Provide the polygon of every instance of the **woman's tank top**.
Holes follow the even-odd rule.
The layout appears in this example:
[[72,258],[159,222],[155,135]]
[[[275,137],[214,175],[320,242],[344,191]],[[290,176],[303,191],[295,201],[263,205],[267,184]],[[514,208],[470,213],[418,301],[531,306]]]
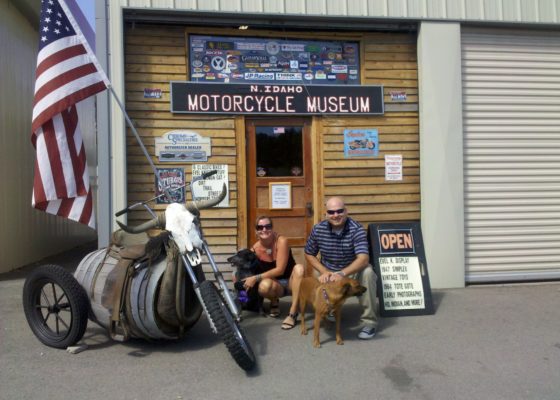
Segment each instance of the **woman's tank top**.
[[[294,267],[296,263],[292,253],[292,251],[290,247],[287,264],[283,274],[279,277],[274,278],[277,279],[289,279],[291,276]],[[259,264],[257,273],[263,273],[272,269],[276,268],[276,260],[270,261],[264,261],[257,257]],[[275,253],[274,256],[276,256],[276,244],[278,237],[275,238],[273,249]]]

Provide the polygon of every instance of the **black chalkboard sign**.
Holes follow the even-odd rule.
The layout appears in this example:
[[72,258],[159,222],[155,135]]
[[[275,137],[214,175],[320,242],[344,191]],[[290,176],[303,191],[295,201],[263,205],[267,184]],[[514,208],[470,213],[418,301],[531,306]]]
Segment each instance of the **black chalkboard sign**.
[[370,246],[370,258],[373,262],[374,269],[378,277],[377,293],[380,303],[380,315],[384,317],[422,315],[434,313],[430,284],[420,225],[418,222],[403,222],[401,223],[392,223],[372,224],[368,225],[368,238]]

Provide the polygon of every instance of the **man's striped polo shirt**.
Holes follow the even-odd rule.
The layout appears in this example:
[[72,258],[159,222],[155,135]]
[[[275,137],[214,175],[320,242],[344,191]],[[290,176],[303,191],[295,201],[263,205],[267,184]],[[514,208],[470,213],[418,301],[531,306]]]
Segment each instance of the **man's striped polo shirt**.
[[369,254],[367,238],[365,230],[359,223],[348,217],[344,227],[340,232],[333,231],[330,224],[327,219],[319,223],[314,226],[305,246],[305,253],[314,256],[321,252],[321,263],[330,270],[341,270],[356,259],[357,254]]

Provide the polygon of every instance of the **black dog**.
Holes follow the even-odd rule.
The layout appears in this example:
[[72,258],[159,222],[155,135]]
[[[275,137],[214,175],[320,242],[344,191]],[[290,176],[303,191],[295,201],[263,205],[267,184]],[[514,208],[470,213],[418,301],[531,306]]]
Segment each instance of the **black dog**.
[[259,261],[254,252],[248,249],[243,249],[227,259],[236,270],[234,274],[235,278],[235,282],[234,286],[243,309],[246,310],[264,313],[263,308],[263,298],[258,293],[257,284],[248,291],[245,291],[242,280],[246,278],[257,274],[260,272]]

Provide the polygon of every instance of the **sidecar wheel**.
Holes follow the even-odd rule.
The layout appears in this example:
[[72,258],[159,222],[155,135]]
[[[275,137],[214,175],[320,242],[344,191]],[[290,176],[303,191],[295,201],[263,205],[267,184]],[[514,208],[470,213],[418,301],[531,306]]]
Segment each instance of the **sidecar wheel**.
[[45,265],[37,268],[29,274],[25,282],[23,290],[23,305],[26,318],[31,329],[40,342],[48,346],[58,348],[65,348],[74,344],[83,337],[88,321],[89,300],[84,289],[70,273],[60,266],[56,265]]
[[239,366],[244,370],[248,371],[255,367],[256,361],[254,354],[241,328],[233,317],[221,296],[213,283],[209,281],[203,281],[200,285],[200,290],[209,318],[228,349],[231,355]]

